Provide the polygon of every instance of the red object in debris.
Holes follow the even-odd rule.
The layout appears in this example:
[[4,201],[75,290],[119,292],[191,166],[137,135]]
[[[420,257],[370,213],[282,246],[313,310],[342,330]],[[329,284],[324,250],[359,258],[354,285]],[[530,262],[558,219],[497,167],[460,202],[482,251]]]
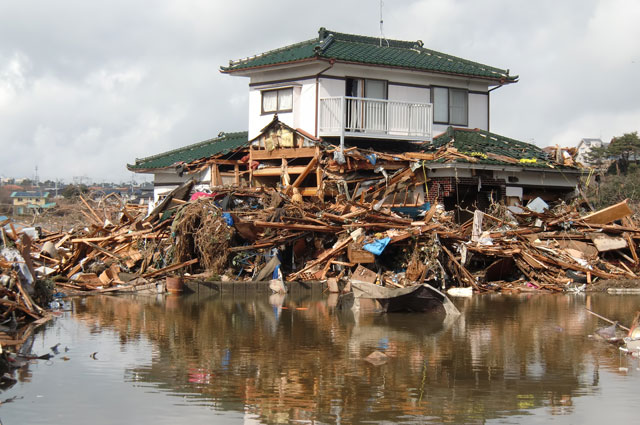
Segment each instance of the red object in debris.
[[201,198],[212,198],[216,196],[218,194],[214,193],[199,192],[195,192],[191,195],[190,200],[192,201]]

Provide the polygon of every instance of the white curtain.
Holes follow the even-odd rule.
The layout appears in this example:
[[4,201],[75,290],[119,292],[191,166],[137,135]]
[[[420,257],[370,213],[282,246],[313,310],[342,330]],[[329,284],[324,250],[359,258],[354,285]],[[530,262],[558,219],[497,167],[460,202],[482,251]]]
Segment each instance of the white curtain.
[[288,88],[286,89],[278,90],[278,111],[288,110],[292,110],[293,102],[292,104],[293,96],[293,88]]
[[450,123],[456,125],[467,125],[467,92],[464,90],[458,90],[450,89]]
[[277,91],[266,91],[262,93],[262,106],[263,112],[277,112],[277,103],[278,95]]

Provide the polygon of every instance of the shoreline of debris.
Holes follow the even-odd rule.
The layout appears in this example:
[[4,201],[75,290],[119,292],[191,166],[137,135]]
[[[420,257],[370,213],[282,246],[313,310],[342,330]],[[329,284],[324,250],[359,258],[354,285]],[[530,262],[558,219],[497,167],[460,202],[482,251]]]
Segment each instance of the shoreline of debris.
[[3,247],[3,287],[7,286],[11,268],[21,275],[20,284],[28,288],[40,277],[52,278],[57,288],[86,292],[110,292],[152,283],[156,280],[174,274],[205,280],[333,280],[345,283],[359,266],[375,274],[374,282],[387,286],[400,287],[433,280],[446,287],[471,287],[477,292],[545,290],[555,292],[574,290],[584,284],[594,284],[599,279],[637,279],[638,256],[635,241],[640,238],[640,230],[631,219],[631,212],[626,201],[583,217],[575,206],[562,204],[551,210],[540,199],[526,207],[509,208],[495,203],[488,212],[474,211],[472,219],[456,224],[452,212],[428,203],[417,209],[419,216],[412,218],[416,211],[403,212],[353,201],[322,203],[288,197],[287,190],[214,188],[211,193],[195,191],[191,181],[175,189],[151,211],[142,206],[129,205],[115,198],[94,207],[81,196],[82,212],[90,222],[85,227],[69,231],[51,232],[37,228],[17,229],[8,218],[1,223]]

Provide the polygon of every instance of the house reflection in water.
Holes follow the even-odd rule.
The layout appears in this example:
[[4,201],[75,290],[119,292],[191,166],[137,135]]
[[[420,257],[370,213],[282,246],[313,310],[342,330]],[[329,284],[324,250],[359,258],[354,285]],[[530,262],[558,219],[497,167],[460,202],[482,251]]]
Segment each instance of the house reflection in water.
[[[328,306],[326,299],[307,297],[272,299],[262,295],[254,297],[246,295],[234,298],[185,296],[159,300],[91,297],[75,307],[77,318],[99,328],[110,328],[120,333],[123,345],[144,335],[158,348],[150,366],[130,369],[126,379],[151,383],[157,388],[210,406],[216,410],[229,410],[253,414],[270,423],[313,420],[328,422],[398,421],[402,418],[437,418],[438,422],[484,423],[488,419],[520,414],[527,410],[548,406],[548,415],[572,413],[574,396],[593,393],[598,385],[598,367],[591,366],[601,347],[585,337],[593,326],[584,313],[584,299],[573,297],[537,296],[527,297],[484,296],[457,302],[463,315],[452,324],[427,325],[429,315],[372,315],[355,318]],[[633,300],[602,298],[594,301],[602,311],[613,316],[635,309]],[[374,350],[382,350],[390,358],[383,366],[374,366],[362,360]],[[617,357],[598,361],[600,365],[617,371]]]

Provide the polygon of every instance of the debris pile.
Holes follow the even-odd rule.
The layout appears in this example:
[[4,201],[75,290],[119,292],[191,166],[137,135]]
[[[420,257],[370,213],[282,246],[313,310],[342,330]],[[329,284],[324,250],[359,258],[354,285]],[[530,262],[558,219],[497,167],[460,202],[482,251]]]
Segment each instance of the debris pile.
[[90,222],[86,227],[69,231],[28,235],[28,229],[18,230],[7,219],[2,228],[4,245],[1,262],[4,317],[16,310],[34,318],[39,317],[40,307],[31,300],[25,287],[48,276],[66,290],[107,292],[137,289],[154,285],[154,281],[174,272],[201,279],[267,280],[281,276],[287,281],[332,279],[345,285],[358,266],[372,272],[378,285],[404,287],[427,281],[437,282],[439,286],[473,287],[477,291],[555,291],[574,290],[597,279],[637,278],[638,257],[636,246],[640,231],[633,221],[627,201],[585,216],[574,206],[562,204],[552,209],[538,198],[528,208],[494,204],[488,212],[473,211],[473,218],[461,224],[454,223],[452,212],[427,203],[419,208],[421,216],[410,218],[415,211],[399,211],[381,204],[390,187],[396,190],[406,173],[400,170],[382,187],[371,186],[362,202],[339,197],[333,203],[295,200],[286,190],[222,188],[212,193],[193,192],[193,181],[175,189],[149,214],[144,207],[122,204],[110,209],[96,209],[83,199],[84,213]]

